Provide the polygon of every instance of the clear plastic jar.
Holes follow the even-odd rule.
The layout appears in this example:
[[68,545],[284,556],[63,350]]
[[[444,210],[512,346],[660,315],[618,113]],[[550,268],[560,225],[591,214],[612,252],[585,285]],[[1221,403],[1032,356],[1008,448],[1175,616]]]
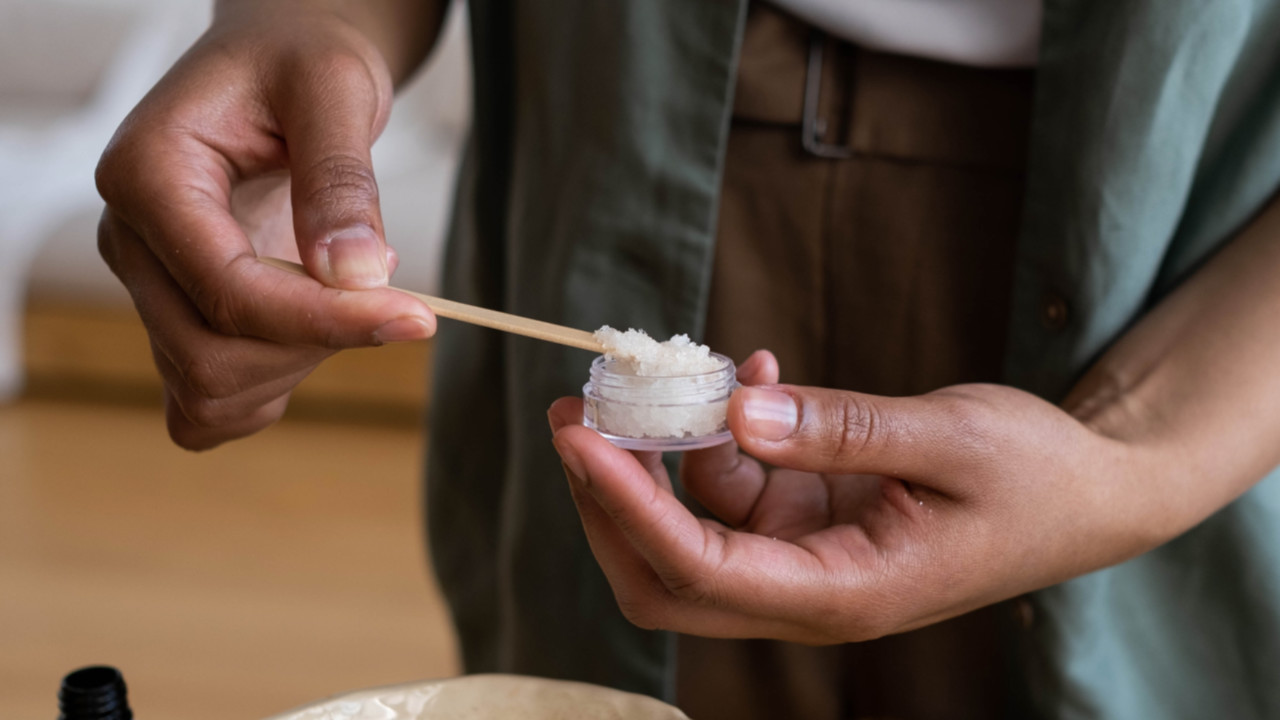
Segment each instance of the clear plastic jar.
[[711,353],[722,364],[716,369],[707,373],[667,376],[640,376],[620,371],[620,364],[601,355],[591,364],[589,381],[584,387],[584,423],[619,447],[635,450],[680,451],[704,448],[721,444],[731,439],[726,420],[729,397],[738,386],[735,364],[726,356]]

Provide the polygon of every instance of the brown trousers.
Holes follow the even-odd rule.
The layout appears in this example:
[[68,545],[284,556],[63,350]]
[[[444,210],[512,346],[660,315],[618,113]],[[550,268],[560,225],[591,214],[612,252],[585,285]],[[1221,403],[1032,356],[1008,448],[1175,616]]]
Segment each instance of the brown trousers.
[[[801,148],[801,122],[812,29],[780,12],[759,4],[751,9],[744,43],[724,180],[707,331],[708,344],[739,360],[758,348],[771,348],[779,358],[784,382],[892,395],[919,394],[953,383],[1000,380],[1015,241],[1019,225],[1033,77],[1030,71],[986,71],[869,52],[825,40],[817,116],[826,127],[825,142],[849,149],[847,159],[821,158]],[[815,649],[770,641],[723,641],[679,637],[678,702],[696,720],[883,718],[993,718],[1001,715],[1011,675],[1002,651],[1008,608],[999,605],[924,629],[865,643]]]

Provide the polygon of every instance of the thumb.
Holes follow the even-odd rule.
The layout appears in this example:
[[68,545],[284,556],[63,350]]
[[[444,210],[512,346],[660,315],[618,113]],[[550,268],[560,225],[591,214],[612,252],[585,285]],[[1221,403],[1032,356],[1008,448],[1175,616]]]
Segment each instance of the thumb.
[[958,436],[972,423],[959,415],[955,400],[930,396],[892,398],[830,389],[788,386],[741,387],[731,399],[728,412],[730,428],[742,449],[768,464],[803,471],[830,474],[876,474],[919,482],[937,488],[940,480],[969,465],[964,448],[972,445]]
[[388,281],[387,251],[379,203],[379,193],[369,153],[386,113],[381,110],[377,83],[367,69],[347,67],[360,61],[339,63],[327,73],[308,73],[287,95],[288,99],[281,105],[280,119],[288,147],[295,235],[302,263],[311,275],[332,288],[363,289],[385,286]]

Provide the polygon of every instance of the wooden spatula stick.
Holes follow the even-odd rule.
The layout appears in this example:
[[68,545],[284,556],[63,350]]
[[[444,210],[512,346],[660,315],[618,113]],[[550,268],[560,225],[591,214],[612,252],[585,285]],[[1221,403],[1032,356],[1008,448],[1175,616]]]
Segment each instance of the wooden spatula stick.
[[[586,350],[597,353],[604,353],[603,348],[595,339],[592,333],[576,329],[423,294],[399,288],[390,288],[422,300],[436,315],[506,332]],[[308,276],[304,267],[299,264],[275,258],[261,257],[262,262],[301,276]]]

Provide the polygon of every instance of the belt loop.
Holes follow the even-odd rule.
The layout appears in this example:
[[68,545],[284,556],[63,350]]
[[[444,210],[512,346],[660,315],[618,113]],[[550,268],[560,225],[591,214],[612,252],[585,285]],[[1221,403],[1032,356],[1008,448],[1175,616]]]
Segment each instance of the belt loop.
[[824,47],[827,40],[826,34],[815,29],[811,32],[806,75],[801,136],[803,149],[814,156],[831,159],[847,159],[853,156],[853,150],[849,146],[825,143],[828,124],[824,118],[819,117],[819,105],[822,80]]

